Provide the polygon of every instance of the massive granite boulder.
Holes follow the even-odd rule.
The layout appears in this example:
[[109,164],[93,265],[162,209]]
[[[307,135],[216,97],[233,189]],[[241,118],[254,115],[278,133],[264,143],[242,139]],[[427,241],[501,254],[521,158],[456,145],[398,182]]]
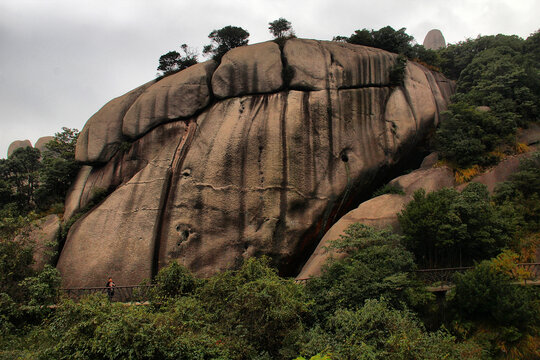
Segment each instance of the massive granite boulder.
[[7,155],[9,158],[17,149],[21,148],[32,147],[30,140],[16,140],[11,143],[8,148]]
[[390,85],[390,74],[396,63],[397,55],[381,50],[344,43],[291,39],[281,48],[273,43],[258,44],[230,51],[218,66],[212,62],[203,63],[135,90],[108,103],[86,123],[77,146],[77,159],[86,164],[67,198],[65,219],[78,213],[98,194],[110,194],[77,220],[70,230],[58,263],[65,286],[101,286],[107,276],[113,276],[118,284],[134,284],[153,275],[170,261],[178,260],[201,277],[238,266],[248,256],[269,255],[284,275],[294,275],[330,226],[357,203],[359,193],[407,157],[436,124],[454,89],[454,84],[440,75],[412,62],[408,63],[403,73],[403,86]]

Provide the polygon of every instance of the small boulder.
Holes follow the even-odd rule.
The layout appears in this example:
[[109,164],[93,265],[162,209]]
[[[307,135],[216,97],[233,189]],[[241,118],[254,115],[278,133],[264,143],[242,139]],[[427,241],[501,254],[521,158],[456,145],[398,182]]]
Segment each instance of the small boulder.
[[46,149],[46,144],[55,138],[53,137],[55,136],[47,136],[43,137],[40,137],[37,141],[34,146],[34,148],[38,149],[42,154]]
[[80,162],[85,163],[105,163],[111,159],[125,140],[122,131],[122,122],[125,114],[135,101],[154,81],[151,81],[125,94],[110,101],[105,105],[89,119],[81,131],[78,137],[75,154],[75,159]]
[[227,98],[247,94],[270,93],[274,92],[280,89],[283,85],[281,52],[278,45],[273,42],[266,42],[253,45],[239,47],[231,50],[224,55],[220,65],[212,76],[212,89],[217,98]]
[[424,40],[423,45],[426,49],[432,50],[436,50],[447,47],[446,46],[446,44],[445,39],[441,31],[437,29],[431,29],[427,34]]
[[126,113],[123,121],[122,130],[124,135],[132,139],[139,138],[157,125],[179,118],[186,118],[191,116],[208,105],[211,98],[211,92],[209,86],[211,76],[217,65],[215,61],[211,60],[206,62],[194,65],[177,73],[166,77],[147,88]]
[[10,157],[15,151],[16,150],[20,148],[31,147],[32,147],[30,140],[16,140],[11,143],[8,148],[7,156]]

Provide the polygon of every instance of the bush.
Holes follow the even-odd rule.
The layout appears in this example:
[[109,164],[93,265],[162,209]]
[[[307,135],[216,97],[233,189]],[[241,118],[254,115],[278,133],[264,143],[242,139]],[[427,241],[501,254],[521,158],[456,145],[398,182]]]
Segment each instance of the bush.
[[234,351],[238,353],[244,353],[243,357],[251,358],[256,354],[266,353],[273,358],[289,358],[297,354],[295,343],[303,328],[302,318],[308,309],[308,304],[303,295],[303,286],[295,284],[292,280],[286,280],[279,277],[274,269],[269,266],[269,258],[263,258],[259,259],[251,258],[246,260],[238,271],[228,271],[217,275],[212,278],[197,292],[206,312],[211,315],[211,323],[222,333],[232,337],[231,341],[236,342]]
[[159,301],[167,298],[190,294],[194,292],[200,281],[194,278],[188,269],[174,261],[172,261],[166,267],[161,269],[155,278],[155,286],[152,290],[151,297],[152,301]]
[[415,192],[413,199],[398,216],[405,237],[404,242],[407,248],[415,254],[417,263],[421,266],[431,268],[450,266],[459,266],[472,265],[473,261],[489,258],[495,255],[506,245],[511,245],[514,231],[513,218],[507,218],[514,215],[505,213],[491,203],[488,191],[484,184],[472,183],[460,193],[453,189],[445,189],[427,194],[422,190]]
[[312,313],[319,322],[323,322],[333,313],[336,308],[355,309],[360,306],[368,299],[378,298],[384,296],[391,305],[397,307],[402,307],[402,302],[415,306],[425,302],[428,296],[416,282],[410,277],[410,273],[415,267],[413,255],[403,247],[400,241],[401,237],[388,230],[379,231],[365,225],[357,223],[352,225],[345,231],[346,234],[330,246],[338,252],[347,253],[346,257],[338,260],[332,259],[326,264],[320,277],[311,279],[306,286],[307,295],[314,301]]
[[[532,287],[521,286],[513,283],[515,279],[509,273],[498,270],[496,261],[484,261],[471,270],[455,277],[455,290],[449,300],[450,306],[461,329],[465,330],[467,335],[472,336],[480,341],[486,341],[490,343],[493,355],[500,355],[504,353],[514,352],[523,354],[518,358],[537,358],[540,354],[537,344],[540,339],[539,334],[540,309],[539,304],[540,292]],[[530,346],[531,338],[535,338],[532,348]]]
[[41,352],[41,358],[68,359],[207,359],[229,358],[227,351],[219,345],[219,339],[200,331],[193,330],[185,324],[172,321],[179,318],[171,316],[169,312],[151,312],[149,307],[137,306],[126,306],[115,303],[111,304],[104,296],[94,296],[82,300],[78,305],[68,300],[61,303],[48,326],[48,333],[51,338],[51,346]]
[[323,327],[316,327],[307,334],[307,342],[303,347],[301,353],[308,356],[320,353],[330,354],[331,359],[481,359],[482,350],[474,343],[456,344],[455,338],[445,331],[439,331],[432,333],[426,332],[421,324],[412,313],[406,310],[395,310],[384,300],[369,299],[357,310],[350,310],[338,309]]
[[434,139],[435,148],[444,159],[454,163],[459,167],[464,168],[477,164],[482,165],[492,165],[498,161],[488,154],[500,146],[513,144],[516,127],[515,122],[500,118],[488,111],[480,111],[476,107],[466,102],[458,102],[448,106],[449,110],[442,115],[446,117],[441,123]]
[[61,280],[59,272],[57,269],[47,264],[42,271],[35,276],[26,278],[18,284],[24,289],[28,303],[31,306],[53,305],[58,299],[59,291]]

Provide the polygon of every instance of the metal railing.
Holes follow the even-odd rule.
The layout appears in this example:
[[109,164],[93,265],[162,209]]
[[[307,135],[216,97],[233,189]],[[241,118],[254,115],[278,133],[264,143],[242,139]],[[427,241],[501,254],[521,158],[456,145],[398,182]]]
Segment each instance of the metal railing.
[[[141,302],[148,301],[150,293],[150,289],[155,285],[131,285],[127,286],[114,286],[114,294],[111,300],[118,302]],[[81,297],[96,294],[107,294],[108,287],[88,287],[82,288],[61,288],[60,290],[62,294],[74,300],[79,300]]]
[[[455,275],[474,268],[475,267],[457,267],[453,268],[444,268],[424,269],[416,270],[415,273],[420,280],[427,286],[436,285],[438,288],[445,289],[453,285]],[[144,302],[149,300],[150,290],[156,285],[132,285],[128,286],[115,286],[112,301],[123,302]],[[523,277],[525,284],[540,284],[540,263],[522,263],[516,265],[519,273],[527,275]],[[66,296],[72,299],[77,300],[84,296],[95,294],[103,294],[107,295],[107,287],[87,287],[85,288],[61,288],[60,291]],[[305,284],[313,278],[300,278],[295,280],[295,283],[301,284]]]
[[[454,276],[459,273],[463,273],[474,268],[475,267],[456,267],[452,268],[444,268],[422,269],[414,271],[416,275],[425,285],[431,285],[435,284],[443,287],[452,285],[454,282]],[[519,273],[526,275],[523,279],[525,283],[534,283],[540,281],[540,263],[521,263],[516,265]],[[313,278],[300,278],[295,279],[295,283],[301,284],[305,284]]]
[[[438,285],[452,285],[454,282],[454,276],[458,273],[463,273],[468,270],[475,268],[473,267],[457,267],[455,268],[446,268],[424,269],[416,270],[415,272],[418,278],[427,285],[437,284]],[[514,275],[518,276],[523,279],[526,284],[527,281],[534,282],[540,279],[540,263],[521,263],[516,265],[516,271],[514,271]]]

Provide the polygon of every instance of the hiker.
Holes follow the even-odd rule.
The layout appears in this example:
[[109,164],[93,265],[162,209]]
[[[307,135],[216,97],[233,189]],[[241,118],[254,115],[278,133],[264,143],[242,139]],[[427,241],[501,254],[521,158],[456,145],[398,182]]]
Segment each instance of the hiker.
[[110,300],[111,302],[114,295],[114,287],[116,286],[111,277],[109,277],[106,285],[109,302]]

